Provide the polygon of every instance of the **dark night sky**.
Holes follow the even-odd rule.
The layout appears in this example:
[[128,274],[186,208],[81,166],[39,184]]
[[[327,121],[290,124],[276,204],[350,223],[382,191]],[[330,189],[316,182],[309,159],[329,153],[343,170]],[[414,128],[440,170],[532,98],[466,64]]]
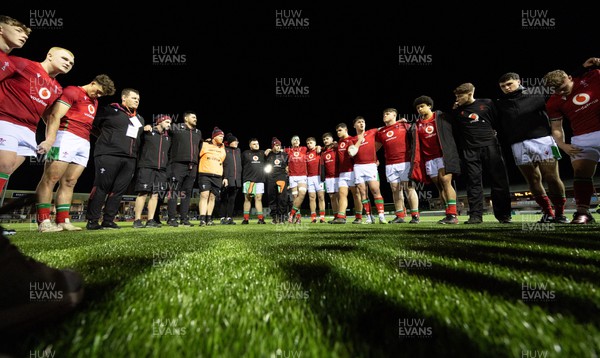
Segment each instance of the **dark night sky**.
[[[3,7],[2,12],[31,25],[34,30],[25,48],[12,51],[14,55],[41,61],[49,48],[56,45],[71,49],[77,58],[71,73],[57,77],[62,86],[87,84],[97,74],[106,73],[115,81],[118,91],[125,87],[139,88],[141,97],[139,113],[148,120],[161,112],[182,118],[182,111],[193,110],[198,114],[200,129],[208,136],[215,125],[236,135],[246,150],[248,138],[257,137],[265,150],[272,136],[277,136],[287,146],[292,135],[319,137],[340,122],[351,123],[355,115],[365,116],[368,127],[380,126],[383,108],[396,107],[402,115],[413,116],[412,100],[425,93],[435,99],[437,109],[448,110],[453,102],[452,89],[462,82],[473,82],[476,87],[475,97],[496,98],[500,93],[496,80],[505,72],[514,71],[534,82],[553,69],[575,70],[587,57],[598,56],[595,12],[572,8],[531,10],[525,14],[521,8],[470,9],[442,10],[409,6],[369,8],[347,6],[335,8],[308,7],[305,3],[287,3],[276,7],[257,5],[212,5],[196,11],[180,5],[170,8],[145,6],[151,17],[121,7],[109,10],[101,7],[74,9],[57,8],[48,10]],[[8,189],[33,189],[42,171],[42,165],[26,162],[11,178]],[[307,92],[304,96],[277,97],[276,78],[299,80]],[[406,49],[419,48],[429,61],[403,65],[399,59],[399,47]],[[86,192],[91,188],[93,160],[91,160],[75,191]],[[173,63],[154,63],[153,51],[177,50]],[[507,159],[512,183],[523,183],[509,155]],[[570,176],[570,163],[565,159],[560,162],[561,172]],[[101,104],[120,101],[119,95],[100,99]],[[291,19],[300,26],[290,28],[278,27]]]

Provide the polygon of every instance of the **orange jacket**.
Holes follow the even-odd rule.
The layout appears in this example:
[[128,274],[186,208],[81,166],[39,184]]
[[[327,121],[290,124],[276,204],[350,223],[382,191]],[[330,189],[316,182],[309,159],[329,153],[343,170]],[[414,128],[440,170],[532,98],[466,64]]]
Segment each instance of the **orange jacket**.
[[213,176],[217,176],[221,177],[223,174],[223,163],[226,156],[225,145],[218,146],[211,143],[205,142],[202,146],[199,155],[200,160],[199,161],[198,172],[202,174]]

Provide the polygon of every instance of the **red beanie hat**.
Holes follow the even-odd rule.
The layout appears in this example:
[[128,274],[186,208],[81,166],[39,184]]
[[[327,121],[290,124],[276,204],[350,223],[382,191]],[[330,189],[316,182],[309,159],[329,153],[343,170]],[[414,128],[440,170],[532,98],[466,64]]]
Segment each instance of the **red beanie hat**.
[[218,127],[214,127],[212,134],[212,138],[214,138],[220,135],[224,136],[224,132],[220,129]]
[[167,115],[161,115],[155,119],[157,125],[166,120],[170,120],[172,121],[171,117]]

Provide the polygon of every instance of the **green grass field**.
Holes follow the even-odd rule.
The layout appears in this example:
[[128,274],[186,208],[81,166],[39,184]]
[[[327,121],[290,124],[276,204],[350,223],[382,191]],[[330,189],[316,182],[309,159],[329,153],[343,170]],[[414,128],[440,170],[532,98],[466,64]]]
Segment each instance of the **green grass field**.
[[535,225],[538,216],[514,216],[514,224],[493,224],[493,217],[484,217],[489,222],[473,227],[465,225],[441,226],[426,217],[420,225],[338,225],[316,224],[286,225],[247,225],[182,228],[132,229],[129,222],[120,230],[70,232],[42,234],[30,230],[27,224],[12,224],[19,231],[11,240],[25,253],[52,266],[75,269],[85,277],[86,295],[78,309],[56,325],[40,328],[11,342],[15,356],[42,356],[44,349],[58,357],[535,357],[597,357],[600,353],[600,226]]

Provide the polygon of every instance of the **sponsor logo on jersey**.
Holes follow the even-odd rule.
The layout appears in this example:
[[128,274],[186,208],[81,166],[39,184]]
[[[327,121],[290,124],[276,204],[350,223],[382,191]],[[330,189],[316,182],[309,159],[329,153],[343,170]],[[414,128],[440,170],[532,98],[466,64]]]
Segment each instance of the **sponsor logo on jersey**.
[[590,96],[586,93],[581,93],[576,95],[572,98],[572,102],[576,105],[584,105],[590,101]]
[[39,97],[45,100],[46,99],[50,98],[51,94],[51,93],[49,89],[45,87],[42,87],[38,92]]

